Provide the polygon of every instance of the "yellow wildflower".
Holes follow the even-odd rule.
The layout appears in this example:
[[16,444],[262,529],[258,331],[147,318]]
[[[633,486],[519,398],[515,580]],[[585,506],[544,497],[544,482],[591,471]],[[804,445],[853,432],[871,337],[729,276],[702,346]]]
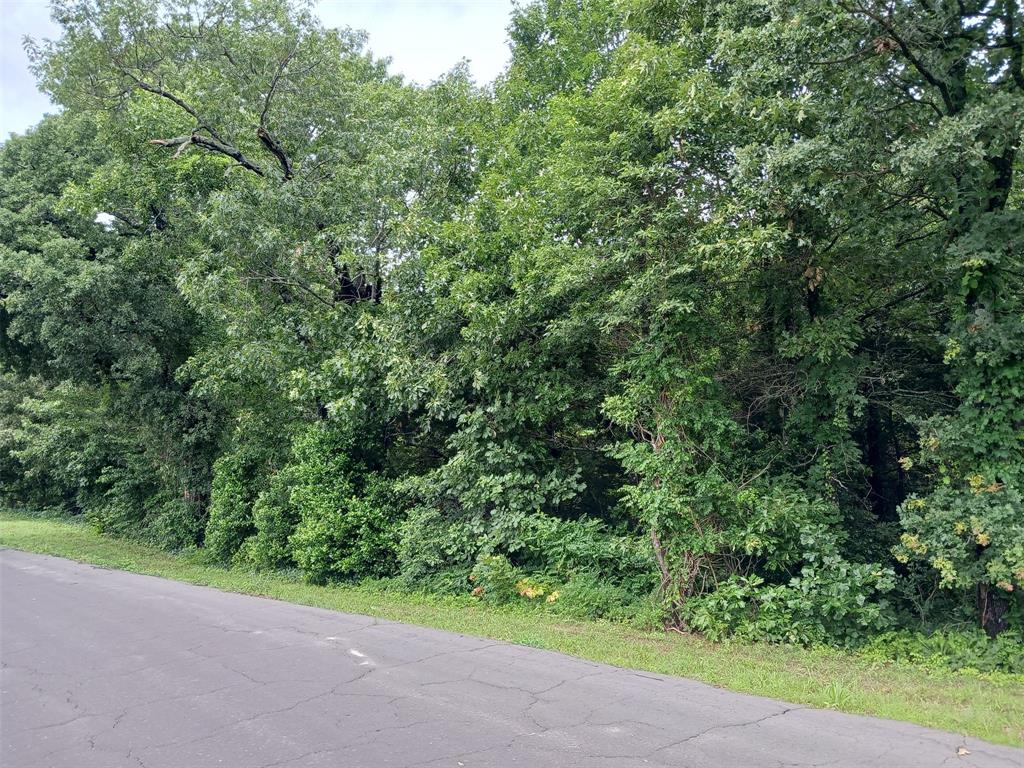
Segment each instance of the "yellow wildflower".
[[516,583],[516,590],[520,595],[529,599],[533,599],[543,595],[545,591],[542,587],[526,579],[523,579]]

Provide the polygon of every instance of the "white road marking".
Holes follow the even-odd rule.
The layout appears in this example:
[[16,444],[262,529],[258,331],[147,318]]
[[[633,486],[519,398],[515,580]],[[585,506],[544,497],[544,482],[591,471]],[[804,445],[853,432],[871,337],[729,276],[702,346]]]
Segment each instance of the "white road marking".
[[373,662],[366,655],[359,651],[355,649],[349,649],[349,653],[354,656],[360,659],[364,660],[360,662],[359,666],[364,666],[373,665]]

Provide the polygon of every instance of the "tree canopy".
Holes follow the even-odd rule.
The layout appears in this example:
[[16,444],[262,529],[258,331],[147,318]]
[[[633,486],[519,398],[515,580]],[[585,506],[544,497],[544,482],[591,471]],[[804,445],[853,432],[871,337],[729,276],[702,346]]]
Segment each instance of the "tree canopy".
[[361,32],[325,29],[306,5],[278,0],[59,0],[52,7],[62,37],[29,45],[38,81],[64,109],[0,148],[0,489],[6,504],[83,514],[103,531],[207,551],[209,557],[251,568],[297,567],[314,582],[387,578],[407,587],[542,604],[547,611],[659,622],[708,635],[854,646],[887,632],[974,625],[993,636],[1024,631],[1024,239],[1019,150],[1024,119],[1024,17],[1014,0],[537,0],[516,9],[510,25],[511,63],[494,84],[476,85],[462,67],[426,87],[407,83],[367,52]]

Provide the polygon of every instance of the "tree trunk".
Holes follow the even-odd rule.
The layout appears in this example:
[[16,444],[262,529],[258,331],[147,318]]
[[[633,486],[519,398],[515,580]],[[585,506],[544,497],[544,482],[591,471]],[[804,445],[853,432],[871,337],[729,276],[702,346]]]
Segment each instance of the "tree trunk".
[[879,521],[892,519],[895,505],[892,504],[887,475],[886,461],[888,456],[887,435],[881,423],[879,409],[876,403],[872,402],[867,405],[865,437],[865,451],[868,468],[869,500],[874,514]]
[[1008,623],[1006,618],[1009,608],[1009,602],[1001,590],[993,589],[988,583],[981,583],[978,587],[978,609],[981,626],[990,638],[994,638],[1007,628]]

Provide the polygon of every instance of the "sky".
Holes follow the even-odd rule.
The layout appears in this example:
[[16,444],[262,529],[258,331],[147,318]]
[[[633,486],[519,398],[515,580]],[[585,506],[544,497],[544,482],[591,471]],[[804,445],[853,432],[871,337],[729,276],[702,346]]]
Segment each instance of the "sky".
[[[512,8],[511,0],[321,0],[315,4],[320,17],[328,27],[348,26],[368,31],[370,48],[376,56],[392,58],[391,70],[415,81],[426,84],[442,75],[463,59],[469,60],[472,73],[479,84],[489,82],[499,74],[508,58],[506,31]],[[47,0],[0,0],[0,142],[12,132],[23,132],[55,109],[46,95],[38,93],[21,41],[26,35],[37,39],[57,37],[59,30],[50,18]]]

